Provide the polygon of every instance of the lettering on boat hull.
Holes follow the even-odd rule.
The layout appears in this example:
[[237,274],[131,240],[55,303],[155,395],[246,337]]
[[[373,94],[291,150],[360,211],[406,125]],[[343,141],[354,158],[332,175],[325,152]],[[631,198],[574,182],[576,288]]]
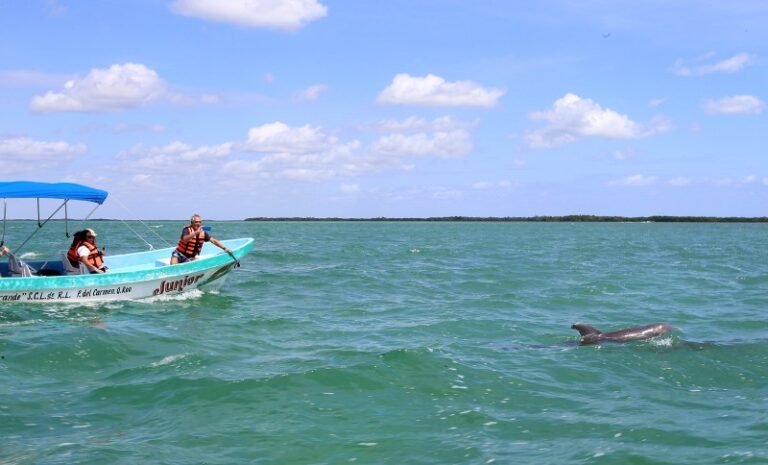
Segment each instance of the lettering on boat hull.
[[130,286],[123,286],[119,286],[104,288],[93,288],[73,290],[35,291],[23,291],[0,295],[0,302],[11,301],[26,301],[30,302],[51,301],[63,301],[73,299],[82,299],[94,297],[99,297],[114,296],[131,293],[134,289]]
[[157,296],[165,293],[178,292],[182,292],[184,288],[197,283],[204,275],[204,273],[192,276],[189,276],[171,281],[161,281],[158,288],[153,291],[153,295]]

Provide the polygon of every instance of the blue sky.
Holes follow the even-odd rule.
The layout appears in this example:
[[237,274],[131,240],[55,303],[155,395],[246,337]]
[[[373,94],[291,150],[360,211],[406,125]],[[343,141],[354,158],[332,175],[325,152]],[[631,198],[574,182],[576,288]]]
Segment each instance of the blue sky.
[[752,1],[614,1],[396,0],[131,0],[0,0],[0,163],[4,180],[73,181],[108,190],[111,196],[95,217],[183,219],[195,211],[210,219],[295,216],[340,217],[519,216],[571,214],[765,216],[768,181],[766,142],[768,87],[768,3]]

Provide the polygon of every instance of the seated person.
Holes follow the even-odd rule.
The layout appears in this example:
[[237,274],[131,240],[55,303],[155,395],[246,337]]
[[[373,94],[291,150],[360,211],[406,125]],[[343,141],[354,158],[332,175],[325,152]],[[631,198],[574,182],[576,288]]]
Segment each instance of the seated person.
[[73,267],[77,267],[82,263],[91,274],[105,273],[108,270],[103,261],[103,252],[98,249],[96,245],[96,232],[90,228],[84,229],[86,230],[75,232],[72,244],[67,254],[67,258]]
[[0,248],[0,256],[8,255],[8,266],[9,276],[15,277],[19,276],[24,277],[28,277],[36,275],[37,271],[32,268],[26,263],[14,255],[7,246],[3,245]]

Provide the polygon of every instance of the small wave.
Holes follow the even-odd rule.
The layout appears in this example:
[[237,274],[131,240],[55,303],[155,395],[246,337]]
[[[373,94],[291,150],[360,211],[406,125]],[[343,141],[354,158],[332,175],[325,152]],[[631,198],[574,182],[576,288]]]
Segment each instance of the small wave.
[[3,321],[0,321],[0,328],[15,327],[38,324],[43,322],[45,320],[37,319],[31,319],[29,320]]
[[189,354],[179,354],[175,355],[165,356],[163,359],[157,362],[152,363],[151,366],[154,367],[169,365],[179,360],[186,358]]

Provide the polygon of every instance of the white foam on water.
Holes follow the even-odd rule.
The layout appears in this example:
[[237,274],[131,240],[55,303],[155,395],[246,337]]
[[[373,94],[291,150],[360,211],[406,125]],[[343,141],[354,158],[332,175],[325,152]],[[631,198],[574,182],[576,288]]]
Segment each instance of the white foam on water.
[[649,342],[653,345],[659,347],[672,347],[674,344],[674,338],[672,337],[665,337],[661,338],[655,338],[650,340]]
[[200,298],[204,295],[203,291],[197,289],[194,289],[177,294],[164,294],[160,296],[150,297],[142,301],[150,303],[165,302],[175,302],[182,301],[195,300]]
[[158,362],[155,362],[150,365],[153,367],[157,367],[171,364],[178,360],[181,360],[187,357],[188,354],[175,354],[177,355],[172,355],[164,357],[163,359]]

